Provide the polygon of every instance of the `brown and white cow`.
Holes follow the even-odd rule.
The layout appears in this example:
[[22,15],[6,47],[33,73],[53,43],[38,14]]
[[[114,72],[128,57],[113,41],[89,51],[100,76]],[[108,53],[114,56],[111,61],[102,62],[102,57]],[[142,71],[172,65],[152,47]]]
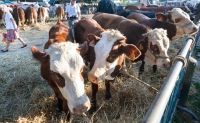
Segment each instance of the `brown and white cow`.
[[[140,68],[141,73],[143,70],[144,72],[144,66],[145,62],[144,61],[148,62],[151,65],[153,65],[153,71],[156,72],[157,68],[157,66],[167,68],[171,67],[170,66],[170,61],[167,54],[164,55],[160,53],[165,51],[164,50],[163,48],[159,48],[163,45],[164,46],[166,45],[162,44],[163,42],[158,41],[161,39],[154,40],[158,42],[156,43],[151,43],[154,41],[149,37],[155,35],[149,35],[148,36],[148,32],[150,32],[150,29],[145,26],[141,24],[135,23],[131,20],[128,19],[121,16],[111,14],[103,13],[96,13],[93,17],[93,19],[97,21],[103,28],[107,29],[111,28],[112,29],[117,29],[125,35],[127,39],[127,43],[129,44],[133,44],[135,45],[141,50],[142,54],[139,58],[134,61],[136,62],[142,60],[142,64]],[[160,54],[158,54],[154,53],[152,48],[147,44],[152,44],[150,43],[155,44],[158,50],[159,50]],[[166,49],[168,49],[168,47],[163,47]],[[147,35],[143,35],[141,34],[145,34],[146,33]]]
[[41,75],[47,82],[51,87],[55,93],[56,96],[58,100],[58,108],[59,112],[63,111],[65,112],[67,116],[67,120],[69,121],[70,115],[69,110],[74,114],[80,114],[89,110],[90,108],[90,102],[88,97],[85,92],[84,87],[84,80],[82,76],[84,65],[83,59],[80,54],[81,50],[81,45],[72,43],[70,42],[63,42],[59,43],[55,43],[50,45],[48,49],[45,50],[45,52],[39,50],[34,46],[31,47],[31,50],[34,57],[35,58],[40,62],[41,66]]
[[45,24],[46,18],[47,20],[49,18],[49,14],[47,8],[40,6],[38,9],[38,16],[39,16],[42,23]]
[[[30,6],[27,8],[26,7],[25,14],[26,22],[29,24],[33,24],[34,22],[37,26],[37,20],[38,14],[37,16],[37,11],[34,7]],[[28,21],[30,22],[27,22]]]
[[[139,22],[137,23],[143,24],[152,29],[158,28],[162,28],[166,30],[167,30],[167,35],[170,40],[174,40],[178,39],[184,35],[185,34],[190,34],[196,32],[198,29],[196,25],[190,20],[187,18],[183,16],[177,16],[177,18],[182,19],[180,26],[178,20],[177,23],[172,23],[174,22],[172,18],[171,17],[170,19],[171,15],[175,15],[174,14],[168,15],[168,16],[161,13],[157,13],[156,16],[158,18],[150,18],[144,15],[139,13],[135,13],[133,12],[126,18],[131,19],[133,19],[137,21]],[[183,12],[182,9],[181,11]],[[179,15],[178,13],[177,15]]]
[[56,9],[56,15],[59,20],[63,20],[64,15],[65,13],[64,12],[64,8],[60,6],[59,5]]
[[81,43],[82,42],[86,40],[90,41],[89,46],[89,51],[88,53],[89,57],[88,61],[90,62],[90,68],[91,70],[88,75],[88,79],[92,82],[92,97],[91,102],[93,105],[91,112],[92,111],[96,110],[96,94],[98,90],[98,83],[104,81],[105,81],[106,89],[106,96],[105,94],[106,99],[107,99],[111,98],[110,89],[110,84],[118,74],[120,69],[122,68],[123,59],[126,57],[132,60],[133,60],[137,59],[140,55],[141,54],[137,47],[131,44],[126,44],[126,38],[119,31],[115,30],[104,30],[95,20],[86,18],[83,18],[75,25],[74,30],[75,28],[75,33],[76,41]]
[[24,24],[25,22],[25,10],[22,8],[15,7],[13,10],[13,13],[12,13],[14,20],[15,18],[16,23],[19,27],[21,24],[24,30],[25,30]]

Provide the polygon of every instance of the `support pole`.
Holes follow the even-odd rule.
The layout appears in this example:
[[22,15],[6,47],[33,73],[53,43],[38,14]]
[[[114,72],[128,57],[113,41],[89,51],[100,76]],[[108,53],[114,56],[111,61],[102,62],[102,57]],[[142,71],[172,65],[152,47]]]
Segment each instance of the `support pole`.
[[188,98],[188,95],[191,84],[192,78],[194,71],[195,68],[197,63],[197,60],[190,56],[188,60],[188,63],[185,76],[183,80],[183,83],[180,95],[180,99],[178,105],[182,106],[183,107],[184,107]]

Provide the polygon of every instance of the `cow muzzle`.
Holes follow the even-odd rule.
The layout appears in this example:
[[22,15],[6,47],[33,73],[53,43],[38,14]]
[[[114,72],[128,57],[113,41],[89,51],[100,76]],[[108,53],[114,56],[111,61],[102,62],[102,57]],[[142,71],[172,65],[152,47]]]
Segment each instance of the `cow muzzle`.
[[97,77],[94,75],[90,73],[88,73],[88,80],[93,83],[97,84],[101,82],[103,81],[101,80],[99,80],[98,77]]
[[72,113],[76,115],[79,115],[83,113],[88,111],[90,109],[91,105],[90,106],[90,101],[89,100],[83,104],[75,106],[73,109],[73,112]]

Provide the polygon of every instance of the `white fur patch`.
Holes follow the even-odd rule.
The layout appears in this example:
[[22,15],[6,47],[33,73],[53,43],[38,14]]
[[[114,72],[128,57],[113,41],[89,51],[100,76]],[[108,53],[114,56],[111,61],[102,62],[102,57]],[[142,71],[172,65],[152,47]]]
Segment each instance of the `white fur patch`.
[[64,88],[58,86],[60,91],[64,97],[68,102],[68,105],[71,112],[73,112],[73,108],[78,105],[82,104],[87,101],[89,100],[85,93],[84,86],[84,82],[81,80],[80,75],[80,70],[84,64],[82,57],[78,53],[76,50],[78,48],[79,44],[75,44],[70,42],[64,42],[60,43],[51,44],[49,48],[45,50],[50,56],[50,69],[55,72],[60,74],[65,80],[65,87],[62,87]]
[[[198,29],[198,27],[190,20],[190,16],[185,12],[181,9],[179,8],[173,8],[171,11],[171,16],[173,21],[175,22],[176,19],[181,19],[181,21],[177,23],[174,23],[178,26],[180,27],[178,29],[180,30],[177,32],[181,33],[180,32],[184,33],[181,35],[185,34],[189,34],[194,33],[194,29],[193,31],[194,28]],[[178,35],[180,35],[179,33]]]
[[[148,46],[150,49],[150,43],[152,43],[152,45],[157,45],[159,49],[160,53],[159,56],[168,57],[167,50],[168,52],[169,44],[169,38],[167,36],[167,31],[161,28],[156,28],[147,33],[148,37]],[[155,64],[161,67],[163,67],[163,64],[169,64],[170,60],[168,59],[166,59],[160,58],[155,61],[155,57],[148,51],[145,55],[145,59],[147,60],[144,60],[152,65],[156,65]]]
[[111,80],[113,79],[110,75],[114,70],[118,62],[118,58],[112,63],[107,62],[106,60],[109,55],[110,52],[114,44],[117,40],[124,39],[125,37],[117,30],[115,30],[111,29],[106,31],[100,34],[103,36],[101,38],[97,43],[94,48],[95,52],[95,62],[93,67],[89,73],[90,73],[97,77],[98,78],[98,82],[103,81],[107,78]]

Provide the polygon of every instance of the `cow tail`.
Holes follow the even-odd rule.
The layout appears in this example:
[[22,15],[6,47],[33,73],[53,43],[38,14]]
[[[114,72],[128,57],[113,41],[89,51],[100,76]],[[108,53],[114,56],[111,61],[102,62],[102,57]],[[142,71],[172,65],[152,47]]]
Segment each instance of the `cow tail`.
[[33,10],[34,9],[30,9],[31,11],[31,19],[32,25],[34,23]]
[[60,12],[61,12],[60,16],[61,14],[60,19],[61,21],[63,17],[62,14],[63,14],[62,7]]
[[40,20],[43,24],[42,12],[42,7],[39,8],[40,13],[39,11],[40,15]]

